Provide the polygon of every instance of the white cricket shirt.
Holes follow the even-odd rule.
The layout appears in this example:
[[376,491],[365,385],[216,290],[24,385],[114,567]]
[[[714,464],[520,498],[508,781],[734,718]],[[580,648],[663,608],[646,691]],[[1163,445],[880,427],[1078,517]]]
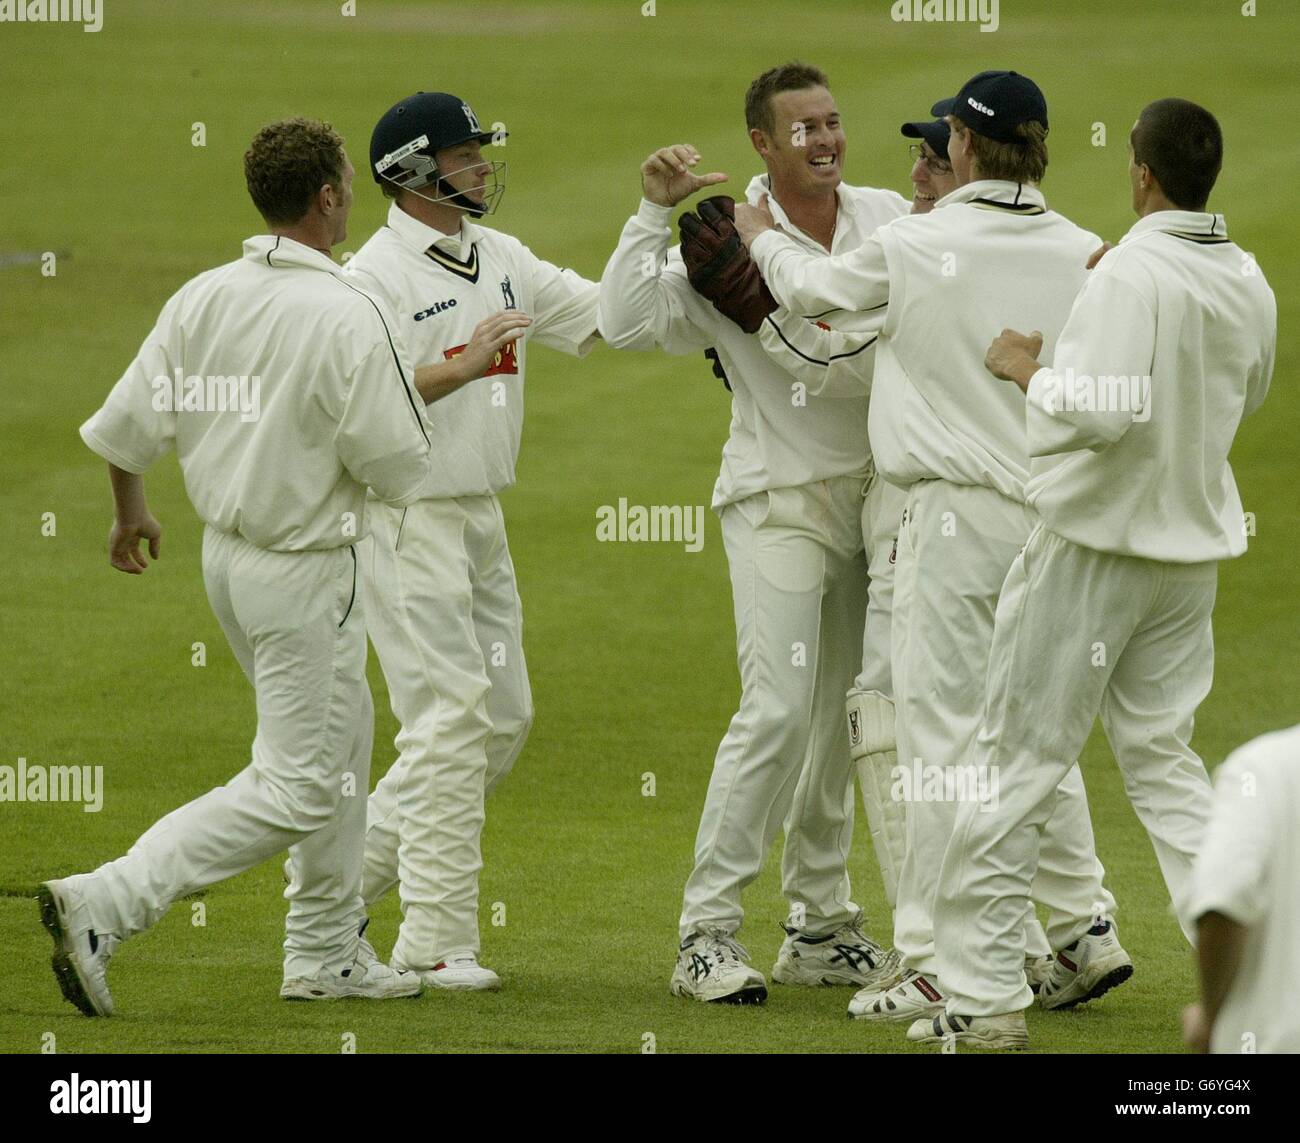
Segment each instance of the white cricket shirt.
[[1139,220],[1090,274],[1047,367],[1035,374],[1029,386],[1026,417],[1034,462],[1027,497],[1049,529],[1078,544],[1098,550],[1171,562],[1199,562],[1239,556],[1247,548],[1242,506],[1227,456],[1240,421],[1264,400],[1272,374],[1276,337],[1276,300],[1255,260],[1228,239],[1223,215],[1172,210],[1155,212]]
[[1216,772],[1214,805],[1207,834],[1193,871],[1190,918],[1193,922],[1209,912],[1217,912],[1247,928],[1243,957],[1234,982],[1213,1028],[1211,1048],[1214,1053],[1300,1053],[1300,1004],[1297,1000],[1297,982],[1300,978],[1300,794],[1300,730],[1299,726],[1261,736],[1234,751]]
[[366,487],[397,506],[414,502],[429,470],[429,428],[397,330],[378,302],[346,280],[329,256],[287,238],[261,234],[244,242],[242,259],[206,272],[186,283],[165,305],[154,328],[100,410],[80,428],[88,447],[123,470],[141,474],[174,445],[190,498],[203,521],[222,532],[239,534],[255,546],[280,552],[349,546],[363,535]]
[[[602,276],[600,301],[601,333],[614,348],[659,349],[678,355],[715,348],[732,388],[732,422],[712,500],[714,509],[769,489],[797,486],[847,475],[866,475],[870,463],[865,392],[854,397],[809,393],[806,381],[791,375],[767,354],[759,334],[747,335],[691,287],[669,220],[673,210],[643,200],[637,213],[628,221]],[[908,212],[908,201],[891,190],[841,185],[832,253],[842,253],[860,246],[879,226]],[[824,248],[790,222],[776,199],[769,199],[773,213],[793,247],[820,260],[830,257]],[[753,178],[746,192],[749,202],[770,191],[766,175]]]
[[441,362],[463,352],[479,322],[510,307],[534,318],[524,337],[502,349],[489,372],[429,406],[433,445],[432,468],[420,498],[446,498],[497,493],[514,483],[522,429],[527,342],[535,341],[583,357],[596,343],[598,285],[538,258],[517,238],[473,224],[466,216],[457,234],[447,235],[414,218],[393,203],[386,222],[345,266],[350,279],[383,299],[396,315],[400,332],[418,366]]
[[1034,186],[982,179],[957,188],[927,214],[902,217],[881,228],[864,245],[842,257],[815,260],[781,234],[766,231],[751,248],[771,291],[790,311],[819,316],[837,328],[864,328],[882,308],[886,315],[877,345],[870,406],[870,437],[878,473],[903,488],[926,478],[989,487],[1022,503],[1029,467],[1022,394],[1012,384],[995,379],[983,366],[987,347],[1002,329],[1041,330],[1049,353],[1086,275],[1086,261],[1102,240],[1047,208],[1042,193]]

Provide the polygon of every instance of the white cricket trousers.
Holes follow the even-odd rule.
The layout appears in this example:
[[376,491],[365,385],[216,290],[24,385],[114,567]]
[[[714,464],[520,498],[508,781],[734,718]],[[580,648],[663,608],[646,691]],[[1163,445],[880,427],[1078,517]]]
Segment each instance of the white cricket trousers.
[[[895,917],[895,944],[906,967],[935,977],[948,989],[935,949],[935,897],[941,864],[954,828],[961,796],[974,793],[957,768],[970,766],[983,708],[997,602],[1005,578],[1035,519],[1033,511],[989,488],[929,480],[911,486],[899,535],[893,611],[893,663],[900,768],[939,767],[952,779],[951,796],[932,799],[924,787],[899,786],[906,799],[906,838]],[[1055,778],[1039,868],[1031,896],[1051,909],[1046,935],[1053,949],[1064,948],[1116,906],[1103,885],[1083,783],[1073,757]],[[1025,934],[1035,921],[1029,901],[1020,901],[1015,925],[1021,978],[1024,974]],[[1008,798],[1013,777],[1000,775],[1000,798]]]
[[203,536],[203,571],[208,598],[238,662],[256,691],[257,727],[250,764],[232,780],[163,817],[134,844],[126,856],[72,879],[85,895],[95,928],[126,938],[153,925],[177,898],[242,872],[290,847],[295,869],[286,928],[285,977],[313,975],[322,968],[341,969],[354,962],[362,917],[361,864],[374,712],[365,673],[366,650],[363,601],[354,548],[279,553],[258,548],[238,536],[207,528]]
[[369,905],[398,883],[404,917],[391,961],[399,968],[428,969],[456,954],[479,952],[478,889],[486,795],[506,776],[522,749],[533,720],[533,707],[522,642],[522,611],[500,506],[495,495],[421,500],[405,509],[371,505],[372,543],[361,555],[370,608],[370,634],[382,667],[400,729],[395,744],[400,755],[370,796],[366,836],[364,898]]
[[1210,689],[1213,670],[1212,614],[1217,582],[1217,563],[1171,564],[1104,553],[1081,547],[1039,525],[1009,571],[998,607],[977,760],[1000,767],[1001,796],[995,812],[981,813],[963,805],[941,874],[936,915],[941,967],[953,1012],[968,1015],[1000,1014],[1025,1008],[1032,1000],[1017,966],[1015,923],[1045,847],[1053,790],[1083,747],[1098,712],[1138,818],[1146,828],[1184,931],[1191,935],[1184,911],[1192,867],[1210,818],[1212,790],[1204,765],[1190,746],[1195,711]]
[[717,752],[696,840],[694,868],[686,885],[679,929],[682,939],[706,924],[734,932],[742,922],[741,891],[755,879],[783,821],[787,830],[781,877],[793,925],[811,933],[830,932],[858,914],[850,895],[846,864],[853,827],[853,771],[844,716],[844,696],[860,665],[868,583],[861,528],[863,477],[843,478],[760,493],[722,508],[721,523],[732,583],[742,695],[740,705]]

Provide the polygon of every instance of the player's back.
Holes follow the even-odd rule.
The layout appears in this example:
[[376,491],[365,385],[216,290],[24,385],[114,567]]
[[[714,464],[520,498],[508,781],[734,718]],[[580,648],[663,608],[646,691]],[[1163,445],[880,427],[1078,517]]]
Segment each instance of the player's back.
[[878,352],[871,408],[871,439],[878,469],[892,482],[903,486],[925,478],[989,486],[1014,499],[1023,500],[1029,464],[1022,395],[1012,385],[995,379],[983,365],[988,344],[1004,328],[1043,332],[1045,353],[1049,354],[1085,278],[1087,257],[1102,241],[1047,207],[1037,188],[983,180],[960,188],[929,215],[901,218],[878,231],[889,267],[890,288],[888,313]]
[[82,429],[88,443],[129,471],[142,471],[174,443],[192,502],[204,522],[270,550],[295,550],[343,546],[362,536],[365,486],[390,499],[402,499],[428,471],[428,443],[423,416],[407,384],[410,371],[377,302],[340,278],[328,256],[290,240],[267,235],[246,241],[243,258],[195,277],[168,300],[149,338],[99,414]]
[[[1271,374],[1276,332],[1276,301],[1255,260],[1227,238],[1221,215],[1162,210],[1144,218],[1095,269],[1096,281],[1080,299],[1081,310],[1091,295],[1122,291],[1122,304],[1110,301],[1110,311],[1153,330],[1146,358],[1129,366],[1146,398],[1130,417],[1119,416],[1113,443],[1034,461],[1030,497],[1048,526],[1080,544],[1117,553],[1178,562],[1197,562],[1240,555],[1247,547],[1242,508],[1228,456],[1239,422],[1264,399]],[[1090,377],[1099,407],[1121,390],[1117,376]],[[1063,345],[1060,366],[1088,369],[1088,355]],[[1108,336],[1093,320],[1086,327],[1094,339]]]

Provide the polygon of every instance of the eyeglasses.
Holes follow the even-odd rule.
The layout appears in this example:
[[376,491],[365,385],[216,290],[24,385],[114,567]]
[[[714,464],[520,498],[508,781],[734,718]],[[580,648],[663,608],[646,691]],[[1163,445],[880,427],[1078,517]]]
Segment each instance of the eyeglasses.
[[950,164],[940,159],[926,154],[922,145],[914,143],[909,145],[908,150],[914,164],[918,159],[923,162],[931,174],[936,175],[950,174],[953,169]]

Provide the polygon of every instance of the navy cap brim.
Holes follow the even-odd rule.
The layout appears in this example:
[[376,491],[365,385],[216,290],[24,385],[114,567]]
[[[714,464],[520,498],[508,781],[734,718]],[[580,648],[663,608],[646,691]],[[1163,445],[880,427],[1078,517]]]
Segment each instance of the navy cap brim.
[[950,130],[946,122],[940,120],[904,123],[899,130],[906,137],[922,139],[928,143],[937,156],[946,161],[948,157],[948,143],[950,136]]
[[[440,149],[448,149],[452,147],[459,146],[472,141],[477,141],[482,145],[490,144],[496,137],[493,132],[483,132],[476,134],[468,134],[464,138],[444,144]],[[508,136],[508,133],[503,131],[500,136],[504,138]]]

